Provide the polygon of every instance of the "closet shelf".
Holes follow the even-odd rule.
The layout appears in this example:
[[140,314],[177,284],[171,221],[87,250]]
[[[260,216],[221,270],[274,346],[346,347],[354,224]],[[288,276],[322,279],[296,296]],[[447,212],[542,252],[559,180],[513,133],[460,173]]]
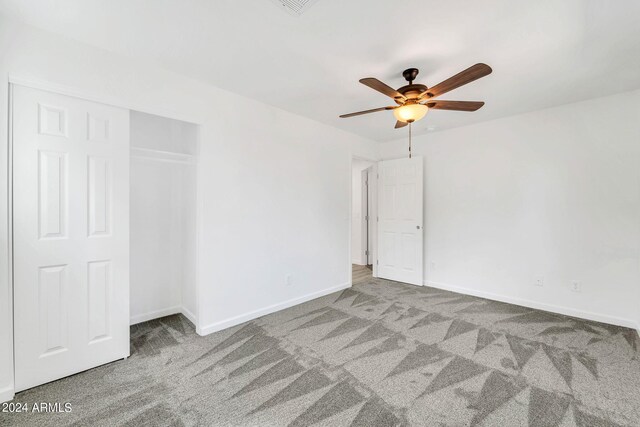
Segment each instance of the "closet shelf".
[[144,148],[136,147],[130,147],[130,153],[132,158],[157,161],[190,164],[195,164],[195,156],[188,154]]

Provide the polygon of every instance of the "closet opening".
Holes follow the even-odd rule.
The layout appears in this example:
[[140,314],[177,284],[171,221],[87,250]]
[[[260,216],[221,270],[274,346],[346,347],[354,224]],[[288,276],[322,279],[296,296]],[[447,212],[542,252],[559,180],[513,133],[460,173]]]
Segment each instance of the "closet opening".
[[130,111],[130,325],[169,315],[181,313],[197,328],[198,310],[196,280],[196,233],[197,213],[196,204],[198,139],[199,125],[136,111]]

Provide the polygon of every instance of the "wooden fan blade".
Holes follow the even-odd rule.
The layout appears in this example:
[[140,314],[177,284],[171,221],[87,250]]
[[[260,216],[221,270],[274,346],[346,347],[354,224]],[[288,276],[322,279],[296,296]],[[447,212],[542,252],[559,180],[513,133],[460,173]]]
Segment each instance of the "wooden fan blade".
[[484,102],[474,101],[452,101],[438,100],[434,100],[423,103],[429,107],[429,108],[434,109],[450,110],[459,111],[465,111],[469,112],[476,111],[484,105]]
[[406,99],[406,97],[399,92],[377,79],[369,77],[371,78],[365,78],[358,80],[363,84],[383,94],[395,99],[395,98]]
[[341,118],[347,118],[351,117],[370,113],[387,110],[392,110],[398,107],[390,106],[386,106],[388,107],[383,107],[357,112],[345,114],[338,116]]
[[408,125],[408,123],[399,121],[397,121],[394,127],[396,129],[404,127]]
[[421,96],[421,98],[431,98],[439,96],[452,90],[481,78],[491,73],[492,69],[487,65],[482,63],[478,63],[440,83],[428,89]]

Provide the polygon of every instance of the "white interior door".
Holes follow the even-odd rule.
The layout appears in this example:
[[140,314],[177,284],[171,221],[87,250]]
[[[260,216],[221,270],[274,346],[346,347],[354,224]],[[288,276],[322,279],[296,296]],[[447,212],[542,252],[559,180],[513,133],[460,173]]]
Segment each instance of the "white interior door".
[[13,136],[13,196],[15,359],[15,389],[19,391],[91,368],[129,355],[129,111],[30,88],[13,86],[12,98]]
[[421,157],[383,161],[378,163],[379,202],[378,209],[378,277],[419,285],[423,285],[423,161]]

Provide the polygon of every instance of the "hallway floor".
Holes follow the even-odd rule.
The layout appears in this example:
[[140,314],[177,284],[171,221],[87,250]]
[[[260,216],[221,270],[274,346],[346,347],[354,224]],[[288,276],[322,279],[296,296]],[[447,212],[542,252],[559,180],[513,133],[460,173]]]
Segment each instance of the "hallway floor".
[[354,285],[359,283],[366,282],[372,279],[372,265],[357,265],[353,264],[352,267],[352,282]]

